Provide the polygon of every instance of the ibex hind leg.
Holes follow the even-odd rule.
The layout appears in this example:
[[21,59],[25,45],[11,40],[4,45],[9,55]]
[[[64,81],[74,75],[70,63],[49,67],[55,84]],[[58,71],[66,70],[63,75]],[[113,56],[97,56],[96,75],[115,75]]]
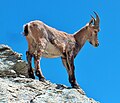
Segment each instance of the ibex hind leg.
[[26,57],[28,64],[28,72],[29,78],[35,79],[34,73],[32,67],[32,54],[28,51],[26,51]]

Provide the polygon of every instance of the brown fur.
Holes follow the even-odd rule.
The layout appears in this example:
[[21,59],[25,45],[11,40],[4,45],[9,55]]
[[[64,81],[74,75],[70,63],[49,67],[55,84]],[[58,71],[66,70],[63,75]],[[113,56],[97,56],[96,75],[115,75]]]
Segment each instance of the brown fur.
[[[93,45],[96,46],[98,46],[97,32],[98,33],[100,28],[95,28],[96,25],[92,24],[93,22],[93,20],[92,20],[86,25],[81,29],[72,35],[69,35],[68,33],[57,30],[47,25],[42,22],[37,20],[38,21],[33,21],[29,23],[27,23],[24,27],[25,36],[28,42],[28,45],[27,58],[29,66],[29,70],[28,70],[31,78],[34,78],[34,75],[32,69],[31,62],[31,58],[34,57],[35,69],[36,69],[35,74],[40,78],[38,79],[44,81],[44,77],[41,71],[40,66],[40,61],[39,61],[42,56],[45,57],[50,58],[61,57],[63,64],[66,68],[69,76],[69,82],[70,82],[72,87],[75,88],[79,88],[79,87],[76,81],[74,71],[75,67],[74,66],[74,59],[87,40]],[[97,23],[94,18],[94,22],[96,22],[98,27],[98,23]]]

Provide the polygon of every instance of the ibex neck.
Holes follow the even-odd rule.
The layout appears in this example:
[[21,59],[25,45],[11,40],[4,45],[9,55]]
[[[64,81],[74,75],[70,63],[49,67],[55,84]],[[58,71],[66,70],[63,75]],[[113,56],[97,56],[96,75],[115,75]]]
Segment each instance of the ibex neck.
[[88,38],[87,33],[88,35],[87,29],[86,31],[86,27],[83,27],[83,28],[79,30],[79,31],[74,34],[74,37],[79,47],[79,49],[81,49],[85,43]]

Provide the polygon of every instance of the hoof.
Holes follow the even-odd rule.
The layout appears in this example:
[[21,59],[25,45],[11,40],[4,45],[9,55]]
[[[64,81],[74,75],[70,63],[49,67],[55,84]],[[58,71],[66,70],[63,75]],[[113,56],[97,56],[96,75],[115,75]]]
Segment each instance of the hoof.
[[80,86],[76,84],[75,84],[71,86],[73,87],[71,88],[80,89]]
[[35,79],[34,73],[34,69],[33,68],[29,68],[28,71],[29,78]]
[[39,81],[45,82],[47,80],[43,77],[41,77],[40,79],[39,77]]
[[33,75],[29,76],[29,78],[35,79],[35,77],[36,76]]
[[79,85],[75,84],[75,85],[71,87],[74,88],[80,93],[80,94],[85,95],[85,92],[81,89]]
[[29,78],[35,79],[35,77],[33,73],[31,74],[29,74]]

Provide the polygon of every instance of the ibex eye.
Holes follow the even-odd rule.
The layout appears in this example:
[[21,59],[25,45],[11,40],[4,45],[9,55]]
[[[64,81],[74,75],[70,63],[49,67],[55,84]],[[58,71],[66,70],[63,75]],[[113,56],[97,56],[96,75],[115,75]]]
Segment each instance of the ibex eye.
[[97,33],[97,31],[94,31],[94,33]]

